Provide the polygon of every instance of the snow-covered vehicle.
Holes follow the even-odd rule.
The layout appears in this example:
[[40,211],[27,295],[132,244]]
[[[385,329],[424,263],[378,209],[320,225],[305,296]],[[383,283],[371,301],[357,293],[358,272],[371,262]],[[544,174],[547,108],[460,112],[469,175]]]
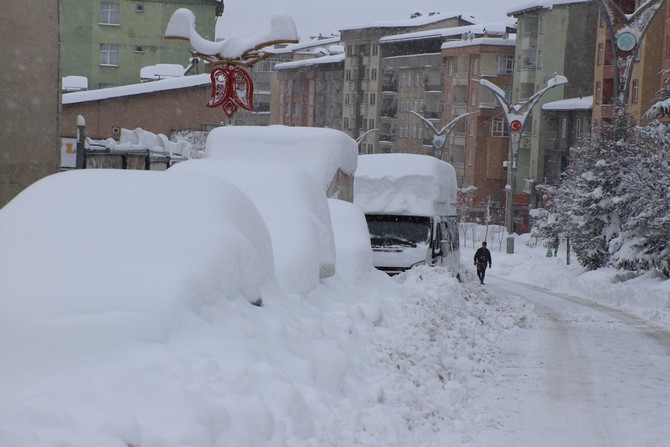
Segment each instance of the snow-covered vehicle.
[[354,201],[364,212],[369,229],[373,254],[373,263],[376,268],[391,274],[397,274],[414,266],[423,264],[445,266],[457,272],[460,261],[457,220],[456,214],[457,187],[455,170],[450,164],[433,157],[415,154],[375,154],[359,156],[354,183]]

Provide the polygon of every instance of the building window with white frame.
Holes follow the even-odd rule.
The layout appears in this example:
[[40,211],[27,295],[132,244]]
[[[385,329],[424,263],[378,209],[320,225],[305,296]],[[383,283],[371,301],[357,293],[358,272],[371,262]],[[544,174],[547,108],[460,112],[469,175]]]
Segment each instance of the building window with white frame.
[[504,117],[494,117],[491,121],[491,137],[508,137],[509,135],[508,129]]
[[99,65],[104,66],[118,66],[119,58],[118,44],[102,43],[100,45],[100,52]]
[[580,118],[576,118],[574,124],[574,126],[575,138],[579,139],[582,135],[582,119]]
[[497,58],[497,74],[512,74],[514,71],[514,55],[499,55]]
[[113,2],[101,2],[100,17],[99,23],[103,25],[119,25],[120,23],[119,19],[120,15],[120,4]]
[[639,100],[639,80],[636,79],[632,81],[631,88],[631,101],[636,104]]

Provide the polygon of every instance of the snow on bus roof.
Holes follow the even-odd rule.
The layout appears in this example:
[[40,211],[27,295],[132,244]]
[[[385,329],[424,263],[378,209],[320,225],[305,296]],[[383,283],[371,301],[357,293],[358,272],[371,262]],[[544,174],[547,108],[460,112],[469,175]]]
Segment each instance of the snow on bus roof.
[[388,214],[395,213],[419,215],[456,215],[457,183],[455,169],[450,164],[431,156],[416,154],[393,154],[360,155],[354,185],[354,202],[365,212],[384,213]]

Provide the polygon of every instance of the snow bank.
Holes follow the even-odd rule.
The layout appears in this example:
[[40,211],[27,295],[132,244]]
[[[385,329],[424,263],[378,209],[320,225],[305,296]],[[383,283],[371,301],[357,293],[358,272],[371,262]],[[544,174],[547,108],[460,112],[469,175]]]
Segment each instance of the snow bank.
[[185,161],[175,165],[167,171],[168,174],[188,172],[223,179],[237,186],[248,196],[258,209],[270,231],[275,259],[275,270],[279,283],[286,292],[303,295],[316,287],[321,279],[335,273],[335,249],[333,231],[325,193],[316,183],[315,179],[300,169],[287,164],[278,165],[238,160],[202,159]]

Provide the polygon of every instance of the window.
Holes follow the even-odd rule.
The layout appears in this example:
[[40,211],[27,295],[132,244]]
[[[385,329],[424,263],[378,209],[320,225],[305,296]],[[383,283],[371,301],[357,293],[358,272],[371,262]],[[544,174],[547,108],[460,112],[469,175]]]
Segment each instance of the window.
[[601,97],[602,91],[601,84],[600,82],[596,82],[595,89],[595,97],[594,99],[596,104],[600,104],[601,102]]
[[538,50],[537,53],[537,58],[536,63],[538,68],[542,68],[542,50]]
[[597,65],[602,65],[604,62],[604,47],[603,43],[599,43],[597,47]]
[[370,94],[369,104],[371,105],[375,105],[376,103],[376,96],[373,92],[372,94]]
[[377,78],[377,69],[373,68],[372,70],[371,68],[371,80],[376,80]]
[[101,2],[100,19],[100,24],[109,25],[120,25],[119,18],[120,3],[105,2]]
[[497,58],[497,74],[512,74],[514,70],[514,55],[499,55]]
[[544,15],[539,16],[538,29],[539,34],[544,34],[544,19],[545,19]]
[[378,45],[377,43],[373,43],[372,46],[372,55],[377,55],[378,53]]
[[136,3],[135,8],[135,12],[136,12],[140,13],[145,11],[145,8],[143,3]]
[[471,92],[471,98],[470,105],[475,106],[476,104],[476,89],[473,89]]
[[475,130],[474,132],[475,128],[474,122],[470,122],[469,125],[469,136],[474,136]]
[[504,118],[500,117],[494,117],[491,122],[491,137],[508,137],[509,135],[507,127]]
[[137,53],[143,53],[144,51],[143,45],[135,45],[134,48],[134,52]]
[[101,43],[100,46],[100,58],[99,65],[108,66],[118,66],[118,44]]
[[467,154],[467,162],[468,166],[472,166],[472,162],[473,156],[472,149],[468,149]]
[[473,59],[473,67],[472,72],[473,70],[473,75],[477,75],[478,73],[478,59],[474,58],[476,59]]
[[559,137],[563,139],[567,137],[567,117],[562,117],[559,124]]
[[632,81],[631,92],[631,101],[636,104],[639,100],[639,80],[636,79]]
[[577,138],[581,138],[582,130],[582,122],[581,118],[576,118],[574,123],[574,127],[575,137]]

